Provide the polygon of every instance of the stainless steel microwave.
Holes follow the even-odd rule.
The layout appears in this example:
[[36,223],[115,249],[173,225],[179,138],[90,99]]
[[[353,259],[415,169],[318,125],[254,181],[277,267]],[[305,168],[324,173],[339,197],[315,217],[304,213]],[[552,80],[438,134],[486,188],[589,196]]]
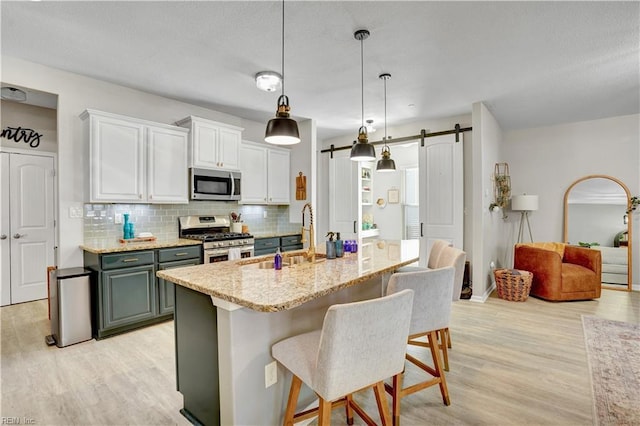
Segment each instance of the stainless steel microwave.
[[226,201],[235,200],[239,200],[241,195],[241,173],[238,171],[228,171],[208,169],[190,168],[190,187],[191,191],[190,198],[193,200],[221,200]]

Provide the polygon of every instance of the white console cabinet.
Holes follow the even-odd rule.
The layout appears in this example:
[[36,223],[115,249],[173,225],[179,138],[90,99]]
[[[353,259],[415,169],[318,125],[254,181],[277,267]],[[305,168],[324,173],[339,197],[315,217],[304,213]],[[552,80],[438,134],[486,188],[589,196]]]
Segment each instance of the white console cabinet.
[[84,121],[84,137],[88,142],[87,157],[87,171],[88,181],[85,198],[88,202],[131,203],[188,203],[188,180],[187,153],[188,131],[182,128],[94,110],[87,110],[80,116]]
[[286,149],[273,148],[253,142],[243,141],[241,148],[240,165],[242,177],[241,204],[263,204],[286,205],[290,204],[290,152]]
[[242,136],[242,128],[197,117],[190,116],[177,122],[177,125],[188,128],[190,132],[189,155],[189,167],[214,169],[235,170],[239,169],[239,163],[240,147]]

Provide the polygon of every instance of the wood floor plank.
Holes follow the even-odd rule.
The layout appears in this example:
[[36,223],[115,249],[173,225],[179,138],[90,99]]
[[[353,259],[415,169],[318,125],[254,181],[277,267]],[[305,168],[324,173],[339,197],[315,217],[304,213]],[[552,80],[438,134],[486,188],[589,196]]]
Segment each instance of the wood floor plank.
[[[640,323],[640,293],[603,290],[601,298],[593,301],[552,303],[530,298],[525,302],[507,302],[492,295],[485,304],[461,300],[454,304],[451,325],[453,347],[449,353],[450,370],[446,375],[452,406],[444,406],[438,388],[433,387],[403,398],[401,404],[401,423],[408,426],[429,424],[490,425],[534,424],[539,425],[592,425],[592,400],[581,320],[582,313],[609,319]],[[173,322],[168,322],[99,341],[93,340],[64,348],[46,347],[43,336],[50,334],[45,301],[38,301],[0,308],[0,392],[0,416],[32,418],[37,424],[92,425],[190,425],[179,413],[183,397],[176,391]],[[360,392],[353,398],[369,412],[377,412],[376,402],[372,392]],[[405,386],[420,381],[420,370],[407,363]],[[411,353],[423,360],[431,359],[427,348],[409,347]],[[345,425],[344,410],[334,410],[331,421],[335,425]]]

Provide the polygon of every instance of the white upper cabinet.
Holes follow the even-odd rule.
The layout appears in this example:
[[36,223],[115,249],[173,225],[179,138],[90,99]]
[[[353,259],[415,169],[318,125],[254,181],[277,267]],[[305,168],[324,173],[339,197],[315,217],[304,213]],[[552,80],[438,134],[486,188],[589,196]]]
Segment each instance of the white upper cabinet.
[[188,131],[181,128],[93,110],[87,110],[80,116],[84,121],[84,136],[89,142],[87,165],[88,186],[86,198],[88,202],[152,203],[188,203],[188,178],[187,153]]
[[290,152],[287,150],[268,149],[268,171],[267,175],[268,189],[268,202],[274,204],[290,204]]
[[188,161],[187,156],[188,150],[187,133],[180,129],[148,127],[148,152],[147,177],[148,201],[155,203],[188,203]]
[[243,128],[192,116],[182,119],[177,124],[190,130],[189,155],[189,167],[216,169],[235,170],[239,169],[239,163],[240,147]]
[[242,176],[241,203],[246,204],[273,204],[286,205],[290,203],[290,154],[289,150],[269,147],[260,144],[244,141],[241,147],[240,165]]

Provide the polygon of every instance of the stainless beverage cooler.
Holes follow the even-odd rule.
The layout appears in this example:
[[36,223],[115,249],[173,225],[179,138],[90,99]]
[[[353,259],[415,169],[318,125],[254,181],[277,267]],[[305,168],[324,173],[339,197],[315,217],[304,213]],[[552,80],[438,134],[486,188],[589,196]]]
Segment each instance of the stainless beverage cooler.
[[51,320],[51,336],[47,336],[47,342],[55,343],[59,348],[92,339],[91,310],[91,277],[92,271],[79,267],[77,268],[58,269],[50,271],[50,298]]

